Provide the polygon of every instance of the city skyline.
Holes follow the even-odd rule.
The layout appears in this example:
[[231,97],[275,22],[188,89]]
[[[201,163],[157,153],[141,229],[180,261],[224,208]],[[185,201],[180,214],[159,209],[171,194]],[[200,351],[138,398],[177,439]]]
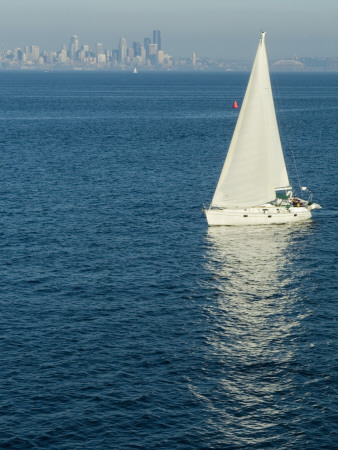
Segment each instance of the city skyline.
[[[102,43],[98,42],[91,46],[81,41],[77,35],[71,35],[68,45],[64,43],[61,48],[47,51],[37,45],[25,45],[20,48],[0,50],[0,70],[21,69],[54,70],[72,70],[76,69],[83,70],[122,70],[140,68],[144,70],[226,70],[249,70],[251,66],[251,61],[239,61],[228,59],[220,59],[198,57],[194,51],[189,58],[179,58],[165,52],[165,46],[162,42],[161,30],[152,30],[152,38],[147,36],[140,40],[129,43],[125,37],[119,38],[117,48],[105,48]],[[338,58],[306,58],[295,55],[286,59],[278,61],[270,60],[272,70],[297,71],[303,70],[328,71],[338,71]]]
[[[26,45],[22,48],[8,49],[0,51],[0,68],[5,69],[25,68],[42,69],[47,68],[80,69],[89,68],[104,69],[125,69],[129,67],[135,68],[140,66],[147,67],[172,66],[172,57],[164,52],[162,48],[161,34],[161,30],[153,30],[152,37],[144,37],[143,42],[139,41],[134,41],[129,47],[125,38],[121,36],[117,48],[104,48],[103,44],[98,42],[92,47],[85,43],[80,43],[78,35],[71,35],[68,46],[64,43],[59,51],[47,51],[42,49],[36,45]],[[196,59],[193,64],[196,65]]]
[[189,57],[194,51],[202,57],[247,59],[251,58],[257,38],[262,28],[267,31],[269,56],[275,61],[295,54],[310,57],[336,57],[338,36],[336,24],[338,13],[338,6],[336,0],[299,0],[296,4],[290,0],[279,2],[270,2],[266,0],[207,0],[191,0],[166,2],[162,0],[129,0],[109,2],[105,0],[98,0],[94,2],[87,0],[60,0],[56,3],[52,0],[2,0],[2,9],[0,19],[0,49],[21,47],[27,44],[38,45],[46,50],[53,50],[64,44],[64,36],[78,35],[91,46],[100,41],[105,48],[114,48],[122,35],[130,42],[139,40],[140,36],[147,35],[147,30],[152,29],[165,30],[161,40],[165,40],[167,52],[178,57]]

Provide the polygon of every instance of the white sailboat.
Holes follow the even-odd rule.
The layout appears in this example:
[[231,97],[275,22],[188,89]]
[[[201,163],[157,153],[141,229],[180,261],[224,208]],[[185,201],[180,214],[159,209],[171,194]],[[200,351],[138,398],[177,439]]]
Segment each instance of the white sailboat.
[[[265,33],[262,32],[256,56],[239,116],[225,162],[210,207],[204,210],[209,226],[226,225],[241,225],[276,224],[301,221],[311,219],[311,210],[321,208],[319,204],[312,203],[312,193],[307,200],[295,198],[289,180],[282,149],[276,117],[271,87],[265,44]],[[301,189],[307,192],[307,187]]]

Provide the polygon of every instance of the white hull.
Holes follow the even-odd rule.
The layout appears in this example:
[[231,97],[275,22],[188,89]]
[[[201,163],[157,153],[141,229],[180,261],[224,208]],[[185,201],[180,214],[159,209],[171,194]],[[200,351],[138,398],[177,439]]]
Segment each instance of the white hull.
[[298,222],[307,220],[311,218],[311,212],[305,207],[292,207],[288,208],[282,207],[253,207],[255,208],[239,209],[209,209],[205,210],[208,226],[227,226],[256,225],[279,224]]

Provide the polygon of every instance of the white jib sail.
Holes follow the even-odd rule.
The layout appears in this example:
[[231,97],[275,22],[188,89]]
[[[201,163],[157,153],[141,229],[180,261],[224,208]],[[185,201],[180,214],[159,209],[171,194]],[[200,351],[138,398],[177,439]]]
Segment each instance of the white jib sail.
[[262,33],[253,67],[241,109],[234,133],[217,187],[212,202],[211,206],[230,208],[240,208],[261,205],[276,198],[275,188],[290,186],[282,150],[273,100],[265,44],[265,33]]

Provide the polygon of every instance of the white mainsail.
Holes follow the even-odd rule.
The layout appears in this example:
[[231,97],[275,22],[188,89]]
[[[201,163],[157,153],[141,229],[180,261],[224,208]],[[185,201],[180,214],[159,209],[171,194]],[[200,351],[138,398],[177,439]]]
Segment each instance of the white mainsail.
[[271,87],[265,44],[265,33],[262,33],[248,85],[234,133],[217,187],[213,198],[211,206],[225,208],[240,208],[261,205],[276,198],[276,189],[290,186],[284,159],[277,123]]

